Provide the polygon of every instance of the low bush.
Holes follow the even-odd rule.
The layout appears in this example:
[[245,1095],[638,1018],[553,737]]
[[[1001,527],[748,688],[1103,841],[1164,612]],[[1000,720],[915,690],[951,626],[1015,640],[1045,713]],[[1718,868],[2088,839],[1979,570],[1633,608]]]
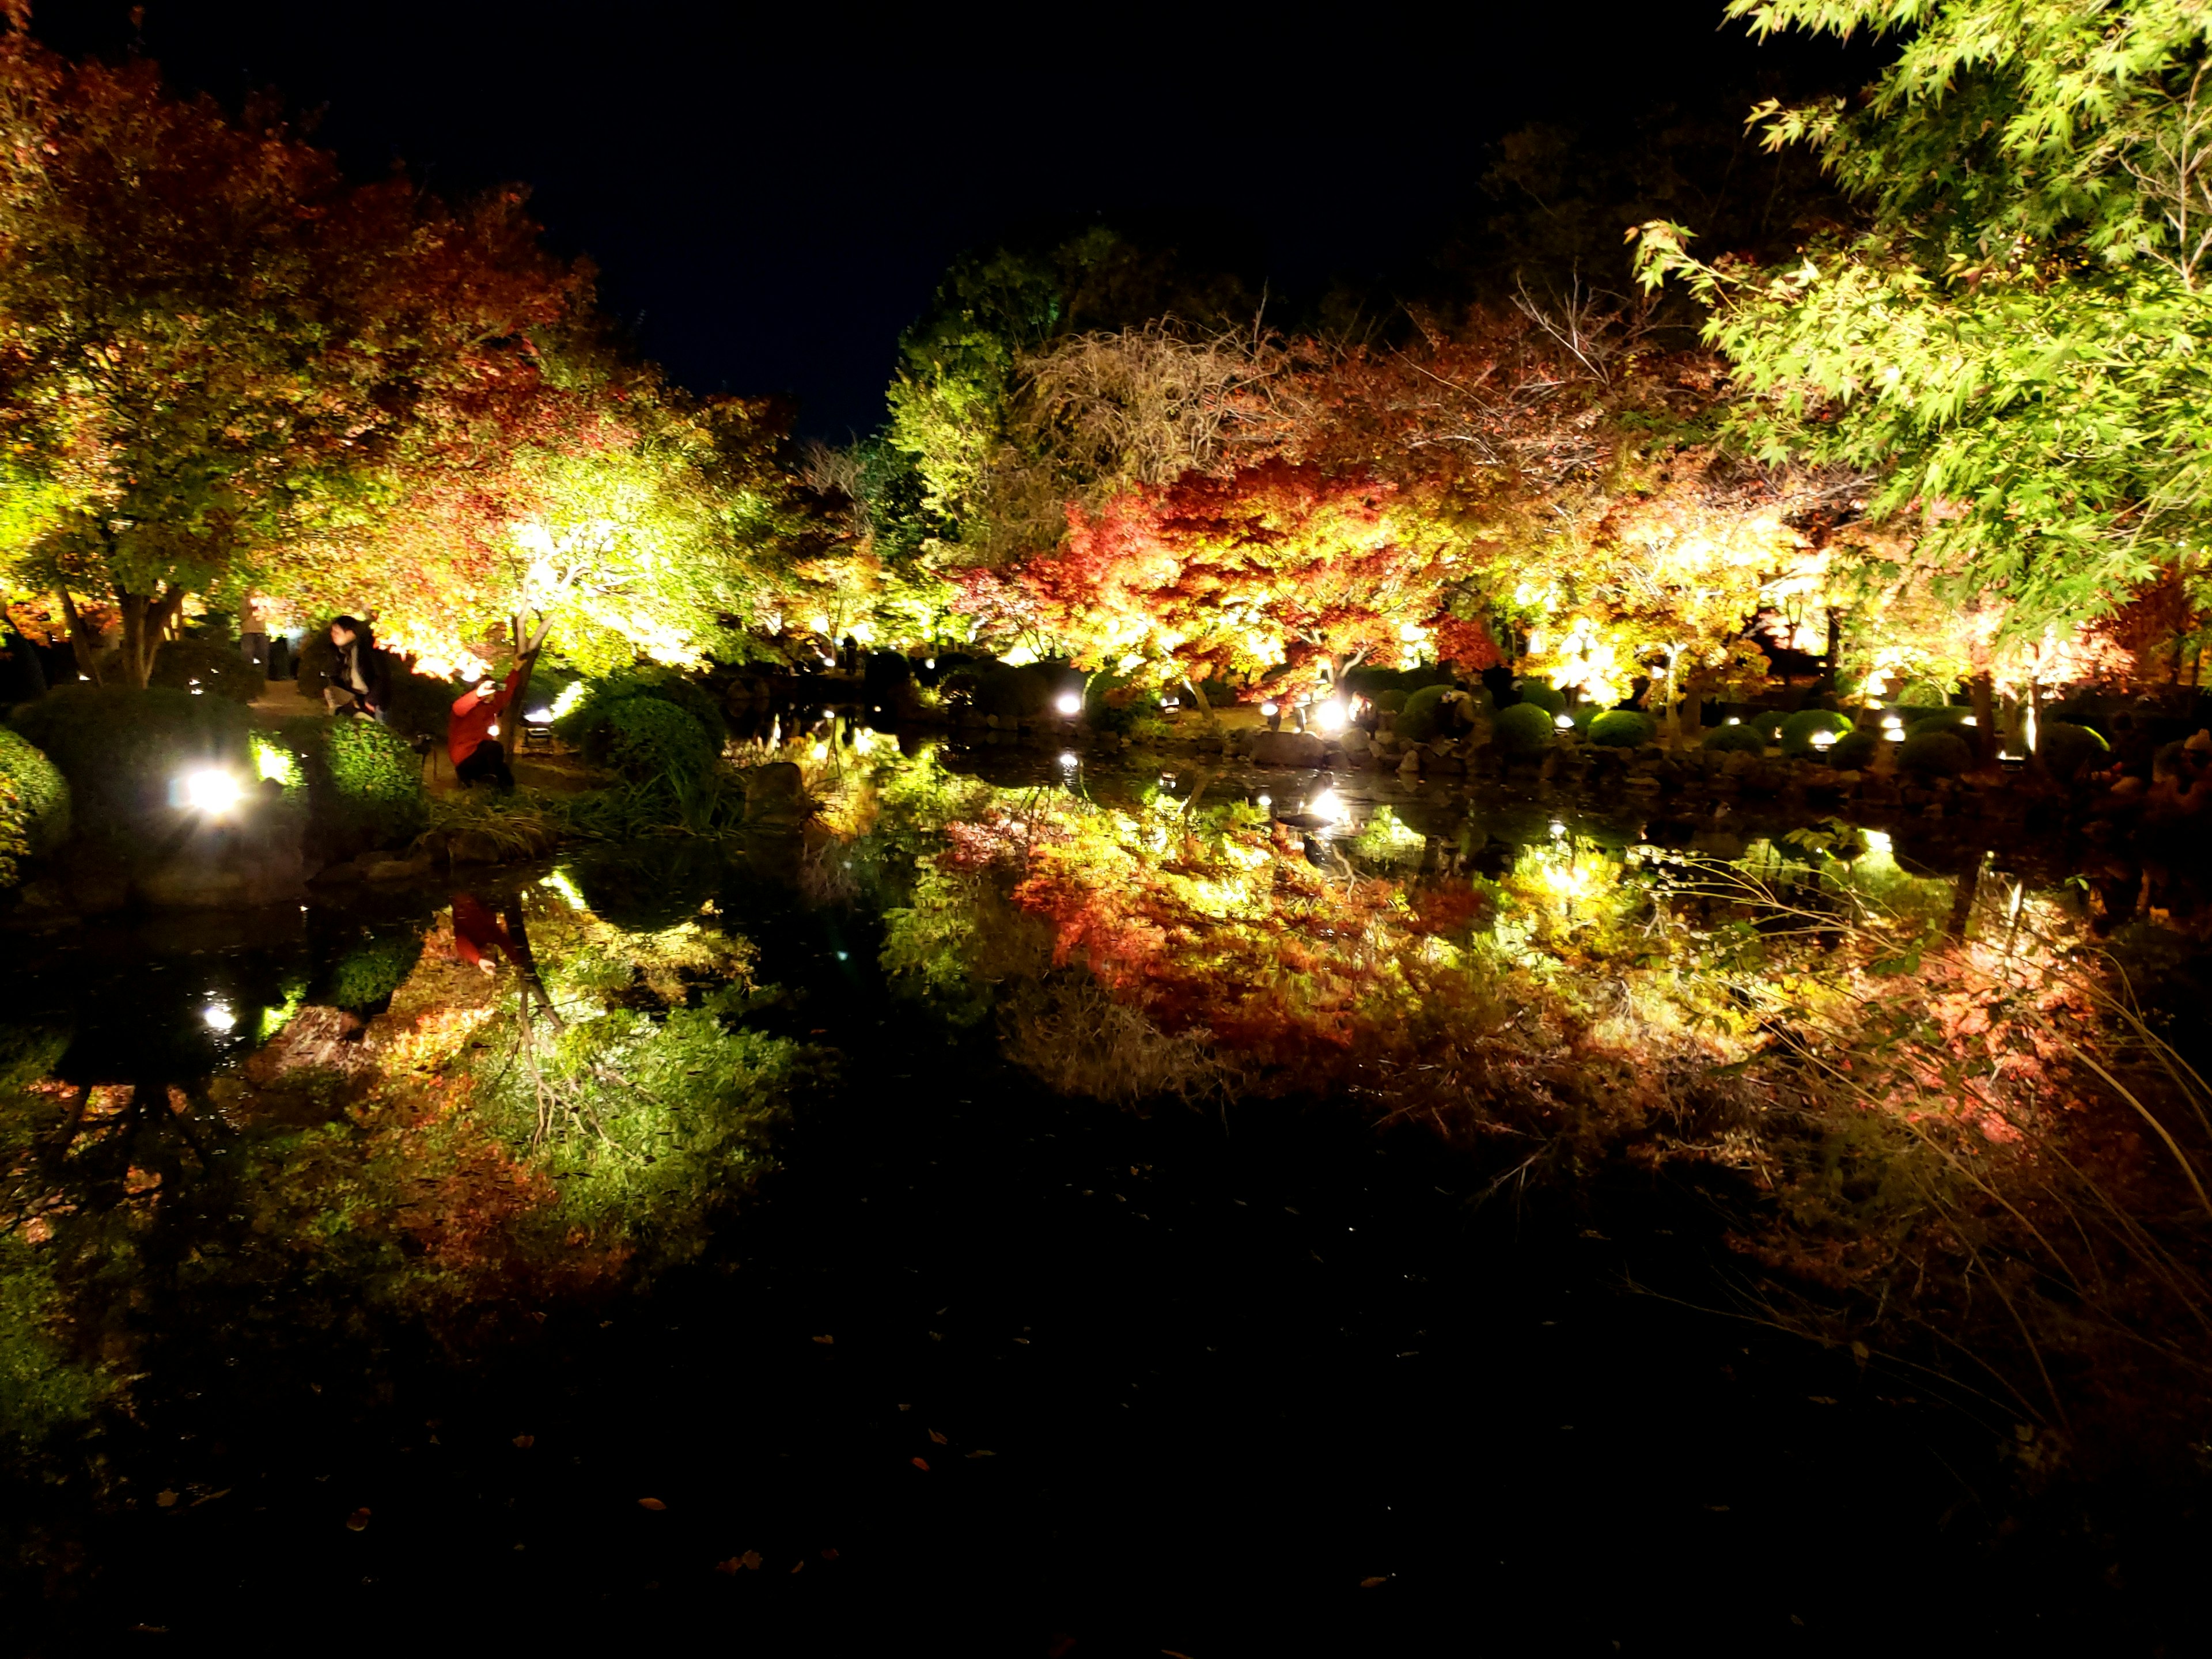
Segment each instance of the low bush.
[[1566,702],[1565,695],[1555,688],[1540,681],[1524,680],[1517,683],[1516,688],[1524,703],[1542,708],[1547,714],[1555,715],[1565,711]]
[[1972,769],[1974,759],[1973,750],[1966,742],[1950,730],[1918,731],[1899,745],[1897,764],[1901,770],[1929,775],[1960,776]]
[[[374,849],[404,845],[428,823],[428,798],[422,780],[422,761],[404,738],[373,720],[357,717],[336,720],[298,715],[278,724],[276,740],[290,754],[305,786],[309,812],[308,848],[311,854],[328,862]],[[258,775],[284,781],[273,751],[256,754],[254,766]],[[288,795],[300,786],[287,783]]]
[[1443,704],[1455,689],[1448,684],[1425,687],[1408,694],[1396,716],[1394,730],[1396,736],[1408,743],[1425,743],[1439,734],[1444,714]]
[[610,769],[632,782],[697,778],[711,768],[720,750],[703,726],[686,710],[654,697],[625,698],[605,707],[603,717],[587,728],[582,749],[587,761]]
[[1654,728],[1650,719],[1638,711],[1615,708],[1596,714],[1588,725],[1588,740],[1595,745],[1620,748],[1636,748],[1653,740]]
[[1507,756],[1525,758],[1540,754],[1550,748],[1555,739],[1552,712],[1535,703],[1525,702],[1498,712],[1492,720],[1493,738]]
[[1767,744],[1766,736],[1756,726],[1749,724],[1723,725],[1706,732],[1702,740],[1703,749],[1717,752],[1764,753]]
[[167,641],[157,651],[149,679],[150,685],[222,697],[239,703],[252,702],[266,690],[265,675],[259,665],[246,659],[236,646],[211,640],[186,638]]
[[1910,731],[1945,729],[1960,725],[1974,714],[1969,706],[1946,703],[1936,706],[1910,705],[1899,703],[1895,711],[1902,719],[1906,730]]
[[140,689],[79,683],[62,686],[14,711],[11,723],[22,738],[47,758],[66,782],[76,832],[125,841],[135,838],[127,825],[168,805],[172,785],[180,775],[198,768],[216,767],[250,777],[247,738],[251,717],[244,706],[223,697],[200,696],[166,686]]
[[1127,676],[1103,671],[1092,675],[1084,688],[1084,718],[1095,729],[1125,735],[1143,717],[1158,714],[1158,696],[1149,690],[1133,685]]
[[13,730],[0,726],[0,780],[13,792],[26,837],[33,853],[46,852],[67,836],[70,795],[67,781],[47,757]]
[[1840,738],[1828,753],[1832,768],[1842,770],[1865,770],[1875,763],[1883,741],[1877,732],[1863,730],[1855,730]]
[[1824,732],[1832,733],[1839,740],[1852,731],[1853,723],[1850,718],[1834,711],[1808,708],[1790,716],[1781,725],[1779,737],[1784,754],[1800,758],[1815,752],[1814,737]]
[[2086,726],[2052,720],[2039,727],[2036,752],[2051,777],[2061,783],[2070,783],[2084,768],[2100,767],[2109,752],[2109,745],[2100,734]]

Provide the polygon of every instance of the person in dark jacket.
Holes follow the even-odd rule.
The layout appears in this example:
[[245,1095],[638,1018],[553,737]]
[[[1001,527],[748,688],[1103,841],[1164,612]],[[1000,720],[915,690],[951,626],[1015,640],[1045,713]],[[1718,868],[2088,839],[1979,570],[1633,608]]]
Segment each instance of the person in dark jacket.
[[512,675],[503,681],[486,679],[463,695],[452,707],[448,724],[448,750],[458,779],[465,787],[480,780],[489,780],[501,793],[511,792],[516,786],[501,738],[501,718],[512,701],[516,682]]
[[325,703],[332,715],[342,714],[364,714],[387,724],[392,679],[389,654],[376,649],[368,624],[350,616],[341,616],[330,623],[329,636],[337,655],[329,683],[325,689]]

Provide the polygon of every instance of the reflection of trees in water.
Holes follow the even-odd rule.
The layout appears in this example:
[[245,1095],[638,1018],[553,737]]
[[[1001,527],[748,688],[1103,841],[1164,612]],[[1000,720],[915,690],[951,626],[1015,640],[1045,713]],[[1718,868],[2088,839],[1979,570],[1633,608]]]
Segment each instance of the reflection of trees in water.
[[[0,1206],[0,1409],[32,1429],[83,1413],[118,1376],[150,1370],[158,1387],[168,1346],[267,1339],[274,1308],[289,1332],[338,1334],[398,1319],[465,1345],[520,1308],[623,1282],[698,1252],[722,1206],[747,1189],[768,1161],[769,1133],[799,1065],[793,1046],[742,1027],[752,995],[750,948],[691,902],[681,921],[632,932],[535,887],[456,901],[451,913],[408,942],[404,979],[376,997],[380,1011],[299,1006],[259,1050],[228,1072],[173,1077],[143,1071],[123,1082],[61,1081],[52,1074],[68,1033],[0,1042],[0,1110],[7,1184]],[[30,1394],[40,1376],[76,1382],[40,1385],[52,1398],[42,1416]]]

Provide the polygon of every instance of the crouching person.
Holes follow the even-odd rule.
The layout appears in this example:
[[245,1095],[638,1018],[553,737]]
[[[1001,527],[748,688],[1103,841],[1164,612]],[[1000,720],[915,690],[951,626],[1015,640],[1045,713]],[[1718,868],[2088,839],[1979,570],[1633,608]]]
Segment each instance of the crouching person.
[[510,792],[516,787],[501,738],[501,719],[512,699],[516,678],[511,675],[503,680],[488,679],[471,688],[453,703],[449,716],[448,749],[458,780],[465,787],[487,779],[501,793]]

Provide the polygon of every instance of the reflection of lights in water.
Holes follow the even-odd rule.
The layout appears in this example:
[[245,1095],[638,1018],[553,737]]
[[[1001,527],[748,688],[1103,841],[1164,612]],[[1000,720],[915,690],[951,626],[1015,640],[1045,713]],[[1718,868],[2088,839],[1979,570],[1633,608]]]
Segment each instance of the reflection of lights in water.
[[1342,731],[1346,720],[1346,713],[1342,702],[1334,699],[1331,699],[1317,705],[1314,712],[1315,723],[1322,732],[1334,732]]
[[209,769],[185,775],[180,781],[183,803],[191,809],[210,814],[221,814],[237,805],[241,792],[238,779],[227,772]]
[[1082,708],[1082,698],[1077,694],[1071,692],[1063,694],[1057,699],[1056,706],[1061,715],[1071,716],[1078,714]]
[[1272,719],[1276,718],[1280,711],[1279,705],[1272,700],[1262,703],[1261,711],[1264,718]]
[[1556,728],[1561,731],[1571,730],[1574,726],[1574,720],[1571,714],[1563,712],[1554,716],[1553,722]]
[[227,1034],[236,1025],[236,1017],[228,1006],[218,1001],[210,1003],[202,1011],[201,1017],[207,1028],[216,1034]]
[[1062,768],[1072,769],[1079,765],[1079,758],[1075,751],[1062,751],[1059,757],[1059,763]]
[[1346,814],[1346,807],[1334,789],[1325,789],[1308,803],[1308,812],[1332,824],[1341,821]]
[[583,911],[588,908],[580,890],[566,870],[557,869],[541,879],[539,884],[556,892],[572,910]]

